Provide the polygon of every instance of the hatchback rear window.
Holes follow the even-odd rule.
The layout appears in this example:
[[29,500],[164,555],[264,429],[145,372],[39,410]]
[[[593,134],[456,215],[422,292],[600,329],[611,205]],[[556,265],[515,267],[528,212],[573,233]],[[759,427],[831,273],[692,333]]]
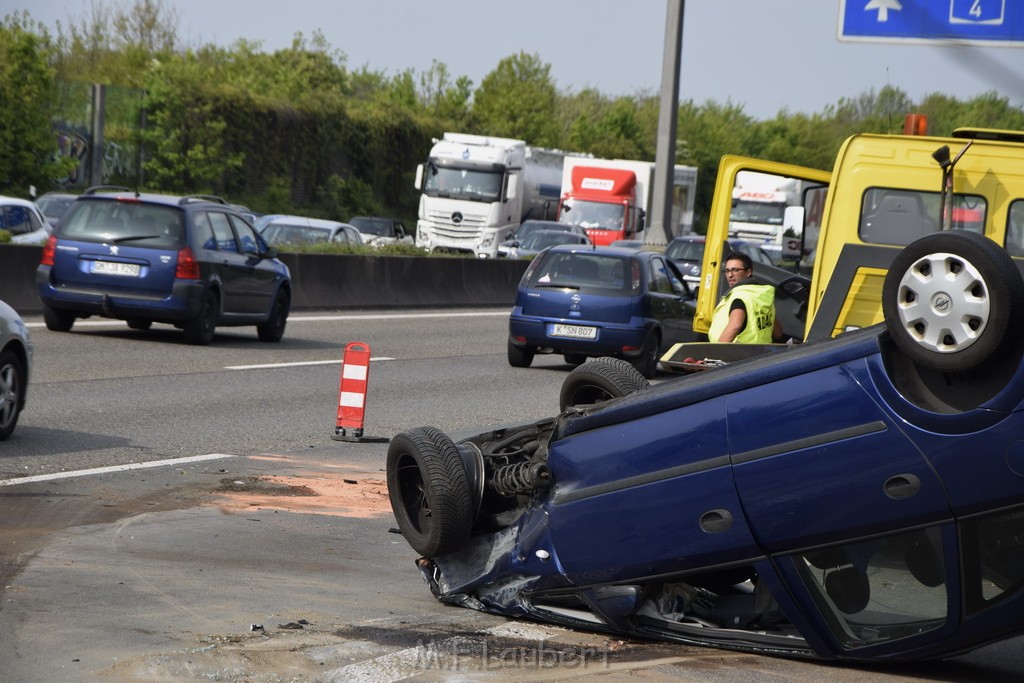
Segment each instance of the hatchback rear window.
[[182,212],[172,207],[128,201],[102,200],[76,201],[63,220],[58,231],[59,238],[80,241],[117,244],[164,249],[179,249],[185,245],[185,233]]
[[535,267],[531,268],[529,283],[530,287],[561,287],[572,288],[588,292],[626,295],[638,292],[640,288],[640,269],[638,264],[628,257],[590,252],[585,253],[549,252],[538,257],[539,261]]

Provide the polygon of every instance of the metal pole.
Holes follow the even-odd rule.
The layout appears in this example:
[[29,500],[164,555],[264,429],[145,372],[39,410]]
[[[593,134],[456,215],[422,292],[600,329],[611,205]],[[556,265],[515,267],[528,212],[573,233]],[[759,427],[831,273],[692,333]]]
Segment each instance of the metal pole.
[[674,230],[672,223],[672,196],[674,180],[676,140],[684,9],[684,0],[667,0],[667,8],[660,103],[651,211],[645,236],[645,243],[663,245],[672,239]]
[[105,97],[105,86],[101,84],[93,84],[91,139],[91,158],[89,180],[89,185],[94,186],[104,184],[103,177],[104,141]]

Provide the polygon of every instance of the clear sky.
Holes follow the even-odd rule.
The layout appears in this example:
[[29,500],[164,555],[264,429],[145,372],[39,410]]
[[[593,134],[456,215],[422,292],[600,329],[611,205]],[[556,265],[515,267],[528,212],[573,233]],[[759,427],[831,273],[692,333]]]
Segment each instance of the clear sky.
[[[434,58],[446,64],[453,76],[467,75],[476,87],[502,58],[525,50],[549,64],[558,88],[577,91],[589,85],[608,95],[654,92],[660,87],[666,12],[665,0],[209,0],[163,0],[180,12],[179,35],[189,44],[217,43],[227,46],[239,38],[258,41],[269,51],[290,45],[295,34],[322,31],[332,47],[345,52],[349,68],[365,67],[391,75],[407,69],[426,71]],[[837,38],[840,0],[689,0],[685,5],[680,99],[739,103],[748,114],[763,120],[781,111],[815,113],[840,100],[889,85],[902,89],[915,101],[935,91],[965,100],[992,89],[1009,98],[1013,105],[1024,106],[1024,47],[987,48],[840,42]],[[89,14],[89,0],[0,0],[0,16],[21,8],[52,29],[57,21],[79,20]]]

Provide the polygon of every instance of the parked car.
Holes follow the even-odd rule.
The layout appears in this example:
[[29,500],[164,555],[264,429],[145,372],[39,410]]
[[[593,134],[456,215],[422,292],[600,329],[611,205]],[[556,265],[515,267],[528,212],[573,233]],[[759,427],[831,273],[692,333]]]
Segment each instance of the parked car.
[[[699,285],[706,238],[702,235],[686,235],[672,239],[667,246],[664,253],[679,268],[687,282]],[[727,241],[727,247],[723,253],[741,252],[750,257],[754,265],[755,273],[763,270],[767,267],[779,271],[783,271],[776,266],[769,254],[755,244],[741,240],[732,239]],[[787,277],[793,273],[785,271]]]
[[896,256],[883,282],[884,323],[647,386],[617,360],[589,361],[566,375],[560,415],[521,426],[506,426],[457,441],[433,427],[416,428],[394,436],[387,455],[386,478],[392,509],[427,584],[439,601],[503,615],[634,637],[784,656],[884,662],[944,658],[1024,633],[1024,339],[1016,326],[1024,312],[1024,282],[1013,260],[990,239],[962,231],[944,231],[913,242]]
[[51,226],[56,225],[59,220],[64,214],[78,195],[69,193],[57,192],[48,192],[36,199],[36,203]]
[[283,337],[291,300],[291,283],[288,267],[276,258],[276,252],[233,207],[204,196],[177,196],[117,191],[87,191],[72,204],[44,248],[36,279],[47,329],[69,332],[77,318],[98,315],[127,321],[131,329],[148,329],[153,322],[170,323],[182,329],[189,344],[210,344],[218,326],[256,325],[259,340],[275,342]]
[[12,244],[30,244],[43,243],[49,235],[50,224],[34,202],[18,198],[0,196],[0,229],[10,232]]
[[377,217],[357,216],[349,219],[348,223],[356,228],[362,234],[363,243],[377,247],[399,243],[410,245],[414,243],[413,237],[408,235],[402,222],[389,218]]
[[571,231],[549,230],[538,230],[530,233],[522,242],[510,247],[508,257],[513,258],[532,258],[548,247],[558,245],[569,245],[586,246],[592,244],[586,234],[581,234]]
[[296,216],[276,216],[263,224],[260,233],[269,245],[274,246],[285,244],[307,244],[329,242],[341,244],[359,245],[363,244],[361,233],[352,225],[334,221]]
[[531,219],[522,222],[510,238],[499,244],[497,250],[497,257],[509,257],[511,248],[518,246],[528,238],[531,233],[542,230],[567,232],[588,237],[585,229],[577,225],[555,221]]
[[33,348],[28,331],[23,321],[16,311],[4,302],[0,300],[0,441],[8,439],[15,429],[19,416],[25,405],[33,352]]
[[507,348],[508,363],[514,367],[529,367],[537,353],[561,353],[569,364],[581,364],[587,357],[612,356],[627,359],[646,377],[654,377],[660,352],[677,342],[698,340],[692,328],[694,299],[675,266],[660,254],[607,247],[586,247],[563,245],[549,248],[534,258],[521,279],[510,318]]

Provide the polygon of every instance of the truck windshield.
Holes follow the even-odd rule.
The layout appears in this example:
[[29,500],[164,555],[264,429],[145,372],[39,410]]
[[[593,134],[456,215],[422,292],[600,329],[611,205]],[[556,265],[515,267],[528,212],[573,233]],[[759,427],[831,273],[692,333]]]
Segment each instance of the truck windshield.
[[779,225],[783,224],[785,208],[784,204],[741,201],[737,201],[731,208],[730,220],[734,222],[757,223]]
[[500,199],[503,177],[503,173],[499,171],[485,171],[435,166],[430,166],[427,171],[424,186],[424,192],[431,195],[462,198],[477,201],[494,202]]
[[593,228],[621,230],[624,224],[624,212],[625,206],[620,204],[595,202],[584,200],[572,200],[562,205],[559,221],[579,225],[584,228]]

